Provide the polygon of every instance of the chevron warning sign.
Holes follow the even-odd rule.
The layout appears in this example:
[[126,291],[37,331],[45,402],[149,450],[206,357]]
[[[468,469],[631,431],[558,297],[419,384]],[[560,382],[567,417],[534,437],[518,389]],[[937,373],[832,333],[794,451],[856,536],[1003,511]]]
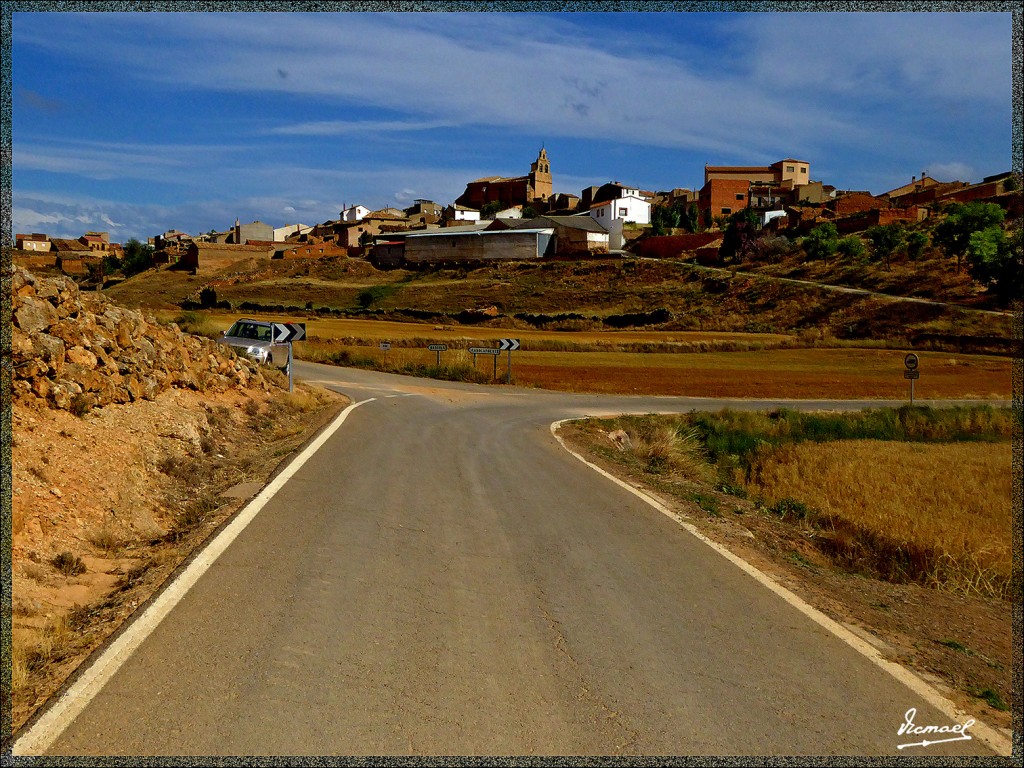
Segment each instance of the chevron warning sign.
[[306,338],[306,330],[305,323],[282,323],[274,322],[274,343],[281,343],[290,342]]
[[502,351],[508,350],[509,351],[514,351],[520,349],[520,343],[518,339],[500,339],[499,348]]

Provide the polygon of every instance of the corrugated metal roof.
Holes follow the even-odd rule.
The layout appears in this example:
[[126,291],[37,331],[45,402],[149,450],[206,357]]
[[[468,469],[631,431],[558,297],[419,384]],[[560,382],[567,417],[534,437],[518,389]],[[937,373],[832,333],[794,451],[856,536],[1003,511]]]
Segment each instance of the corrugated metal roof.
[[451,230],[456,228],[447,228],[437,231],[408,233],[406,240],[416,237],[469,236],[467,235],[486,236],[491,236],[513,234],[517,233],[530,234],[544,234],[551,235],[555,232],[553,228],[520,229],[516,228],[490,231],[482,229],[471,231],[452,232]]

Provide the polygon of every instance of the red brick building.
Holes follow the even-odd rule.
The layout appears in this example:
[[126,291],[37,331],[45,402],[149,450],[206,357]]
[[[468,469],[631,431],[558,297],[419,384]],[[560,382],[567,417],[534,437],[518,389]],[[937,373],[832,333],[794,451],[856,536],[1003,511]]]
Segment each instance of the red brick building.
[[705,183],[698,195],[698,206],[701,222],[704,226],[711,226],[716,217],[726,216],[749,207],[754,207],[760,210],[781,210],[784,205],[796,203],[806,197],[819,198],[822,186],[809,180],[809,162],[788,158],[766,166],[705,166]]
[[701,222],[704,226],[711,226],[715,217],[726,216],[748,207],[748,194],[751,182],[745,179],[736,179],[723,178],[708,180],[699,192],[698,201],[698,206]]

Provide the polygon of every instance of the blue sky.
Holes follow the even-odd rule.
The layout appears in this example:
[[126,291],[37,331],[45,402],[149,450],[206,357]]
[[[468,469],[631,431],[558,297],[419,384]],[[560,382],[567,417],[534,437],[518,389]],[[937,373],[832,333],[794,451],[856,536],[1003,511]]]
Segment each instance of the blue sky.
[[1011,13],[329,13],[325,14],[19,13],[12,20],[13,230],[76,238],[87,230],[108,230],[114,240],[143,239],[172,228],[198,233],[258,219],[275,226],[335,219],[343,205],[407,207],[417,197],[448,204],[479,176],[525,174],[543,144],[548,151],[556,191],[578,194],[584,186],[618,180],[650,190],[701,186],[704,165],[763,165],[788,157],[810,161],[812,178],[841,188],[884,192],[925,171],[941,180],[973,181],[1010,169],[1012,132]]

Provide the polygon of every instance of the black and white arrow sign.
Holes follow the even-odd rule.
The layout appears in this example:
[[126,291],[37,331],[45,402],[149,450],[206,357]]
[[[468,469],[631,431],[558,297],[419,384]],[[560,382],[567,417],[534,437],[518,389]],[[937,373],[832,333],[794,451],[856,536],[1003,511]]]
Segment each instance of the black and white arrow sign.
[[274,343],[281,343],[290,342],[306,338],[306,328],[304,323],[280,323],[274,322]]
[[502,351],[508,350],[509,351],[514,351],[520,349],[520,343],[518,339],[501,339],[499,343],[499,349]]

